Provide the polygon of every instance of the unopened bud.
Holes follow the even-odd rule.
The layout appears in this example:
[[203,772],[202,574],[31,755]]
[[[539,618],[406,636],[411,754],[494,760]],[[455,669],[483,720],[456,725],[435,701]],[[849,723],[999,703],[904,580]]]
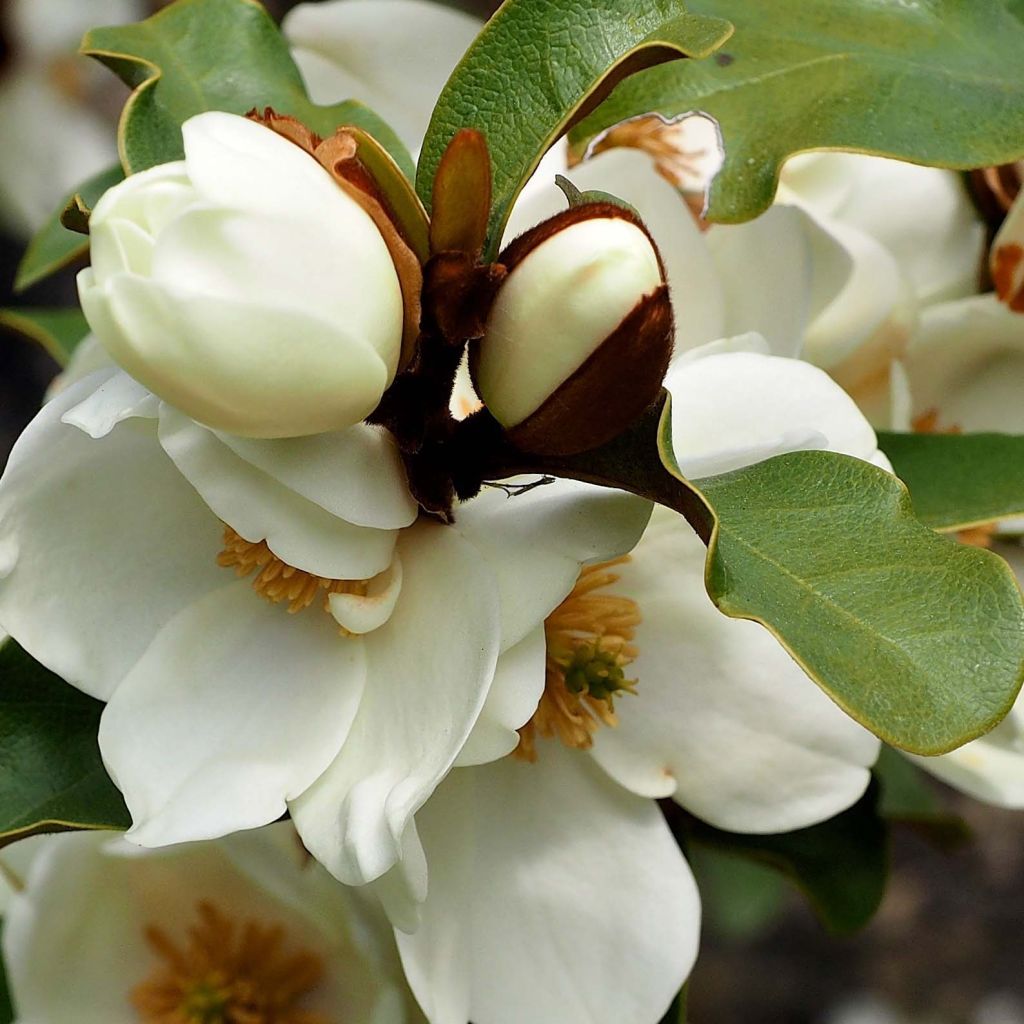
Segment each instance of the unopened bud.
[[673,335],[672,311],[660,258],[646,230],[629,211],[608,203],[586,203],[548,220],[514,241],[500,259],[509,272],[492,305],[484,334],[471,353],[471,369],[478,394],[518,448],[540,454],[567,455],[598,447],[628,427],[657,397],[669,362]]
[[371,414],[394,377],[400,360],[403,331],[403,296],[394,260],[375,221],[316,160],[269,128],[230,114],[213,112],[195,116],[183,125],[185,159],[133,175],[104,195],[90,217],[92,265],[78,276],[82,306],[91,327],[111,357],[158,396],[209,427],[240,435],[266,438],[312,434],[349,427]]

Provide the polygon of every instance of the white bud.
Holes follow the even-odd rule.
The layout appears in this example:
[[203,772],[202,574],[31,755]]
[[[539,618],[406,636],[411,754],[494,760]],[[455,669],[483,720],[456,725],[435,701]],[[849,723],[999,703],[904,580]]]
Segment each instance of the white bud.
[[658,397],[671,354],[674,320],[660,258],[650,237],[635,215],[614,203],[580,202],[516,239],[499,259],[509,269],[489,312],[484,335],[470,350],[470,366],[477,391],[494,418],[506,429],[510,441],[527,452],[564,456],[598,447],[626,429]]
[[298,436],[348,427],[370,414],[395,376],[402,342],[403,306],[398,276],[384,240],[371,218],[309,154],[269,129],[247,119],[223,113],[205,113],[184,124],[185,159],[131,176],[102,197],[90,219],[92,266],[78,275],[81,304],[91,327],[112,358],[157,395],[209,427],[252,437]]

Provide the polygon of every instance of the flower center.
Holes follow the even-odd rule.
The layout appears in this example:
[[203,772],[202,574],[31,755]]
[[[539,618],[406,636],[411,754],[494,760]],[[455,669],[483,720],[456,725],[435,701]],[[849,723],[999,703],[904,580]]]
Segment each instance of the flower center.
[[224,527],[224,548],[217,558],[218,565],[233,569],[240,578],[256,573],[252,583],[254,590],[265,599],[275,603],[288,602],[288,613],[294,614],[310,606],[322,592],[324,610],[330,612],[329,599],[331,594],[351,594],[363,597],[367,596],[370,580],[339,580],[320,577],[288,565],[274,554],[265,541],[253,542],[245,539],[229,526]]
[[134,989],[130,998],[143,1024],[331,1024],[320,1014],[302,1009],[299,1004],[318,984],[324,971],[320,959],[309,951],[285,952],[285,930],[279,926],[247,922],[241,927],[205,900],[197,905],[198,922],[188,929],[186,942],[179,946],[161,929],[151,926],[145,930],[146,941],[161,960],[148,979]]
[[557,738],[571,748],[586,749],[593,745],[593,735],[600,725],[617,725],[613,699],[620,693],[634,693],[638,681],[626,679],[625,669],[639,654],[632,641],[641,618],[637,604],[631,599],[606,592],[620,577],[611,569],[629,560],[629,555],[618,559],[584,568],[572,592],[545,621],[547,653],[544,692],[533,718],[519,731],[520,743],[514,754],[521,760],[536,761],[536,737]]

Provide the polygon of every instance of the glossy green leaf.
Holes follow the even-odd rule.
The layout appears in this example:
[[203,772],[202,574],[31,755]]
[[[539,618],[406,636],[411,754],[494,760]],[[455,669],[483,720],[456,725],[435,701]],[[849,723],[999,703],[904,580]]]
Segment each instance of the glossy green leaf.
[[32,239],[19,265],[14,285],[15,292],[22,292],[88,253],[88,238],[63,226],[61,218],[65,210],[78,199],[84,207],[91,209],[106,190],[123,180],[124,174],[120,167],[114,167],[93,176],[68,195]]
[[472,127],[484,133],[492,156],[494,189],[487,250],[492,256],[499,247],[503,228],[515,198],[545,152],[587,104],[603,94],[617,79],[641,66],[683,55],[704,56],[725,42],[732,27],[721,19],[696,16],[679,0],[560,0],[506,0],[454,71],[438,101],[423,146],[417,179],[418,195],[429,208],[434,177],[443,152],[458,130]]
[[134,89],[123,113],[118,136],[122,163],[129,173],[181,158],[183,151],[179,126],[190,117],[210,109],[242,114],[253,108],[272,107],[279,113],[294,116],[315,132],[330,136],[340,125],[351,124],[364,129],[381,142],[411,178],[413,171],[412,159],[394,132],[382,120],[359,102],[349,101],[325,107],[311,102],[284,38],[266,10],[254,0],[178,0],[142,23],[92,30],[83,41],[82,52],[99,59]]
[[714,828],[667,802],[661,803],[676,839],[687,849],[695,845],[707,847],[722,854],[751,859],[780,873],[792,882],[805,894],[822,923],[833,933],[848,933],[863,927],[875,913],[884,894],[888,875],[888,827],[878,811],[879,789],[873,782],[859,802],[834,818],[815,826],[778,835],[757,835],[730,833]]
[[879,445],[893,463],[895,471],[909,488],[917,518],[934,529],[951,531],[1024,514],[1024,436],[993,433],[951,434],[879,433]]
[[125,829],[131,823],[121,795],[104,770],[96,740],[102,704],[67,684],[33,660],[11,639],[0,645],[0,846],[35,833],[88,829]]
[[895,477],[865,462],[831,452],[799,451],[706,480],[688,481],[680,474],[671,450],[670,406],[666,395],[632,427],[603,448],[565,458],[546,458],[505,450],[486,470],[485,479],[500,479],[520,473],[547,473],[615,487],[650,498],[682,514],[709,548],[705,583],[712,599],[724,614],[765,624],[813,680],[843,709],[890,745],[916,753],[938,755],[993,729],[1011,707],[1024,677],[1024,605],[1015,577],[1005,561],[991,552],[953,543],[915,520],[908,491]]
[[737,29],[727,46],[710,58],[649,69],[618,87],[608,102],[576,128],[573,140],[581,146],[597,133],[631,116],[656,111],[669,118],[696,109],[712,115],[720,123],[726,161],[712,187],[708,215],[714,221],[733,222],[751,219],[771,204],[782,163],[791,154],[814,148],[844,149],[882,154],[921,163],[958,168],[1004,163],[1024,156],[1024,77],[1021,73],[1024,24],[1008,10],[1005,0],[918,0],[888,3],[864,0],[691,0],[687,7],[695,13],[729,18]]
[[862,461],[833,453],[804,451],[778,457],[743,470],[693,483],[717,516],[717,527],[709,549],[707,588],[720,609],[728,615],[763,622],[833,700],[891,745],[919,753],[939,754],[987,731],[1005,716],[1018,691],[1024,670],[1024,608],[1015,578],[1005,562],[990,552],[953,543],[920,524],[914,517],[908,492],[894,477]]
[[787,885],[776,870],[754,860],[742,858],[693,843],[687,850],[687,859],[696,879],[701,898],[702,928],[705,933],[732,941],[749,941],[761,934],[775,923],[786,905]]
[[0,327],[24,336],[42,345],[60,366],[66,365],[74,350],[90,331],[84,316],[78,308],[47,309],[27,307],[15,309],[0,309]]

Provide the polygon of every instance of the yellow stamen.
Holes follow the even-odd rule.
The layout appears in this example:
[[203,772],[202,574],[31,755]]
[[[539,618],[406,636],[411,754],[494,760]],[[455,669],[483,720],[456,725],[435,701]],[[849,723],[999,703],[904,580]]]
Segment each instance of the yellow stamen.
[[682,193],[683,198],[702,231],[711,226],[703,219],[705,166],[710,155],[707,147],[693,148],[693,140],[687,138],[687,129],[680,122],[667,122],[657,115],[648,115],[629,120],[611,129],[594,147],[594,155],[613,148],[623,147],[639,149],[651,157],[658,173]]
[[198,922],[188,929],[186,941],[179,946],[161,929],[151,926],[145,930],[146,940],[160,961],[148,979],[134,989],[130,997],[142,1024],[332,1024],[321,1014],[303,1009],[299,1006],[316,987],[324,974],[321,960],[309,951],[285,952],[286,936],[282,926],[247,922],[241,927],[205,900],[197,905]]
[[224,548],[216,560],[220,566],[233,569],[240,578],[256,573],[251,585],[266,600],[276,603],[288,601],[288,613],[294,614],[310,606],[319,594],[323,593],[323,608],[329,612],[329,595],[337,593],[352,594],[363,597],[367,596],[370,580],[340,580],[321,577],[290,566],[275,555],[265,541],[253,542],[245,539],[229,526],[224,527]]
[[637,604],[630,598],[600,592],[616,583],[621,577],[611,569],[629,560],[629,555],[615,560],[584,568],[573,591],[547,619],[545,625],[547,652],[545,690],[533,718],[519,731],[521,741],[514,755],[521,760],[536,761],[536,737],[557,738],[571,748],[586,749],[592,746],[594,734],[601,724],[617,726],[613,699],[620,693],[635,693],[636,680],[626,680],[623,670],[637,657],[638,649],[631,643],[641,619]]

